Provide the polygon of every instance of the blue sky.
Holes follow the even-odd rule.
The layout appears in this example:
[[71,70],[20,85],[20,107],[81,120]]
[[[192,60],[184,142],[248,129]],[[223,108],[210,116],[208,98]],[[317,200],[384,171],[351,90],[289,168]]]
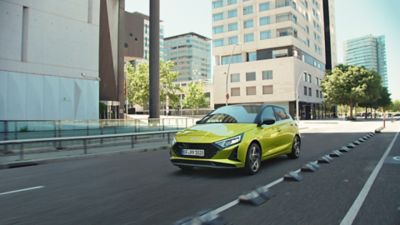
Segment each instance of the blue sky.
[[[343,42],[348,39],[363,36],[369,34],[386,36],[386,45],[389,82],[389,90],[392,94],[392,99],[400,99],[400,15],[399,11],[400,7],[400,0],[336,0],[336,19],[338,62],[343,62]],[[161,18],[164,22],[165,35],[166,37],[187,32],[195,32],[206,36],[211,37],[211,0],[161,0]],[[126,0],[126,10],[130,12],[137,11],[148,14],[149,10],[149,0]]]

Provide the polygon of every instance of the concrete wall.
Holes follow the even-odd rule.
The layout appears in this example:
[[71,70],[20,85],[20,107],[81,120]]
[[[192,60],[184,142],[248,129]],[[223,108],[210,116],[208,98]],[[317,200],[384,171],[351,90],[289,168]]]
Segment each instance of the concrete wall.
[[98,68],[99,42],[99,0],[75,0],[63,1],[43,0],[39,1],[29,0],[0,0],[0,95],[0,120],[34,120],[57,119],[98,119],[98,79],[99,75]]

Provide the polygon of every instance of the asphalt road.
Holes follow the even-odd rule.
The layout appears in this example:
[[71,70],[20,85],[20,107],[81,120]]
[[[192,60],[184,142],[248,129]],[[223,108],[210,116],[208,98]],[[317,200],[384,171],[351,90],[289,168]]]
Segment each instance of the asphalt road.
[[[366,133],[304,134],[301,159],[293,160],[283,157],[267,161],[263,165],[262,170],[256,176],[248,176],[236,170],[197,170],[186,174],[170,164],[167,151],[142,152],[52,163],[29,167],[0,170],[0,224],[89,224],[126,224],[167,225],[205,209],[215,209],[235,199],[241,194],[261,185],[265,185],[283,176],[286,172],[298,169],[307,162],[315,160],[326,154],[363,136]],[[345,155],[328,164],[321,165],[321,169],[314,173],[302,173],[304,179],[300,182],[282,182],[271,188],[275,197],[259,207],[239,204],[220,214],[228,224],[242,225],[275,224],[340,224],[354,202],[396,133],[383,133],[375,136]],[[400,163],[392,158],[400,154],[400,137],[390,153],[355,219],[353,224],[400,224]],[[4,193],[31,187],[35,189],[12,193]]]

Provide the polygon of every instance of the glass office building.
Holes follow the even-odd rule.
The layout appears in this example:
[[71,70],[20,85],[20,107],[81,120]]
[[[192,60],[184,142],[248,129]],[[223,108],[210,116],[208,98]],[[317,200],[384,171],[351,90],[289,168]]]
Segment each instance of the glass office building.
[[344,46],[345,54],[345,63],[350,65],[363,66],[368,69],[377,71],[382,77],[382,82],[383,86],[388,87],[387,70],[386,55],[385,40],[385,36],[377,36],[369,35],[362,37],[353,39],[346,41]]

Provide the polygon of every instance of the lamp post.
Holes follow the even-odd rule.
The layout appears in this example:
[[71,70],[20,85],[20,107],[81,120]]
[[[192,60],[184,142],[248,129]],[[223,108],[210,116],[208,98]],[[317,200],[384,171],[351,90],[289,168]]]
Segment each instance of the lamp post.
[[296,119],[299,124],[300,119],[299,118],[299,110],[300,112],[299,105],[299,89],[300,81],[302,78],[303,77],[302,74],[307,74],[307,71],[304,71],[300,73],[297,80],[295,93],[296,99]]
[[[226,107],[228,104],[229,97],[228,86],[228,79],[229,75],[230,67],[232,60],[233,54],[236,47],[236,46],[241,45],[242,47],[241,43],[236,43],[233,48],[231,53],[230,56],[229,62],[226,75],[226,96],[225,94],[226,100]],[[241,52],[240,53],[241,55]]]

